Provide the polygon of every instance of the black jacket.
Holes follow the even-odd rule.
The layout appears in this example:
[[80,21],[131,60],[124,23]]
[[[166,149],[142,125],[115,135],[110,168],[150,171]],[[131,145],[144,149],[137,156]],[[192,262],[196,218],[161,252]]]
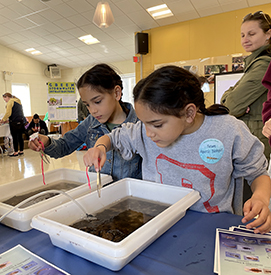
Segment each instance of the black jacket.
[[27,131],[32,130],[32,128],[35,128],[35,125],[37,126],[36,127],[40,127],[40,130],[43,129],[45,130],[45,134],[48,135],[48,129],[46,123],[42,120],[40,120],[38,124],[36,124],[34,123],[33,118],[29,125],[27,129]]

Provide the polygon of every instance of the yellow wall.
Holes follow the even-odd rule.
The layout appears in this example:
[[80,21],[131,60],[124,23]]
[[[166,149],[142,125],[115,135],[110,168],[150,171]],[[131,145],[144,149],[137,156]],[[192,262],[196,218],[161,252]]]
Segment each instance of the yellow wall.
[[[167,63],[186,60],[190,60],[209,57],[222,56],[238,53],[245,53],[245,52],[240,44],[240,27],[243,17],[249,13],[261,10],[271,15],[271,4],[267,4],[248,8],[206,17],[170,25],[143,31],[149,34],[149,52],[147,55],[143,55],[142,64],[142,76],[145,77],[154,70],[155,65],[163,63]],[[136,76],[137,82],[140,78],[141,73],[140,68],[140,63],[136,63]]]

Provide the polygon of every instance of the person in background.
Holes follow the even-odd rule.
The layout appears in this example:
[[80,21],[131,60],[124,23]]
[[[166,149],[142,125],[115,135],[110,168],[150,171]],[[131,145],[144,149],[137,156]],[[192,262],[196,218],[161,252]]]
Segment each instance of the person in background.
[[138,82],[133,91],[136,113],[140,120],[135,124],[128,123],[99,138],[93,148],[88,150],[83,159],[86,166],[93,166],[98,169],[98,158],[101,166],[105,165],[107,154],[111,149],[119,150],[122,156],[127,160],[138,154],[142,157],[142,171],[143,179],[159,183],[192,188],[199,191],[202,198],[189,209],[208,213],[223,212],[242,214],[242,203],[237,190],[242,190],[242,181],[237,180],[244,176],[252,187],[253,195],[244,205],[243,209],[244,215],[242,222],[247,223],[257,215],[260,216],[246,225],[248,229],[256,226],[255,233],[264,233],[271,230],[271,214],[268,207],[271,191],[271,180],[266,171],[267,161],[263,153],[263,144],[249,130],[243,122],[228,114],[228,108],[219,104],[213,105],[206,109],[204,101],[204,96],[198,79],[186,70],[177,66],[166,66],[156,70],[144,79]]
[[207,76],[211,75],[212,73],[211,68],[209,67],[207,67],[205,74]]
[[[14,153],[9,155],[11,157],[15,157],[19,155],[23,155],[24,153],[24,145],[23,134],[25,129],[24,126],[24,115],[22,105],[20,99],[19,99],[8,92],[3,94],[3,98],[6,103],[6,112],[4,116],[0,121],[0,123],[2,123],[8,120],[10,126],[10,130],[13,140]],[[18,151],[19,146],[20,147],[20,151]]]
[[46,123],[42,120],[40,118],[38,114],[34,114],[33,118],[29,125],[27,129],[27,132],[28,136],[32,135],[33,133],[37,133],[37,132],[44,135],[48,135],[48,129]]
[[224,106],[228,107],[230,114],[245,122],[252,134],[258,137],[265,145],[265,156],[269,159],[270,157],[271,149],[268,144],[268,140],[262,133],[263,124],[261,115],[263,104],[267,98],[267,90],[261,83],[269,64],[271,60],[271,29],[271,20],[269,15],[260,11],[253,14],[249,14],[244,17],[241,27],[241,44],[246,52],[251,52],[251,54],[244,59],[244,74],[240,80],[232,87],[231,87],[222,95],[221,102]]
[[[266,100],[263,104],[262,114],[262,118],[264,125],[263,129],[262,130],[263,135],[267,137],[269,141],[269,145],[271,146],[271,63],[270,63],[265,75],[262,80],[262,84],[268,89],[267,102]],[[271,160],[269,163],[269,169],[268,169],[270,176],[271,174]]]
[[[267,137],[269,141],[269,145],[271,146],[271,63],[270,63],[264,77],[263,76],[262,82],[263,86],[268,89],[267,101],[263,103],[262,115],[262,119],[264,124],[264,126],[262,130],[263,135]],[[271,178],[271,161],[269,161],[268,172]],[[271,202],[270,200],[269,209],[271,209]]]
[[[232,87],[231,87],[221,96],[221,103],[230,109],[230,114],[245,122],[252,134],[258,137],[265,147],[264,153],[267,159],[270,159],[271,148],[268,143],[268,139],[262,134],[263,123],[261,114],[263,105],[267,98],[267,90],[261,83],[269,64],[271,60],[271,20],[269,15],[262,12],[261,10],[253,14],[249,13],[243,19],[241,27],[241,44],[246,52],[251,52],[251,54],[244,59],[244,73],[240,80]],[[244,188],[244,200],[249,199],[252,193],[246,182],[245,181]]]
[[[77,87],[82,101],[87,107],[90,113],[75,129],[68,132],[61,138],[55,140],[43,135],[39,135],[39,140],[36,139],[29,142],[29,148],[38,151],[42,148],[40,141],[44,144],[45,148],[44,152],[50,156],[55,158],[59,158],[70,154],[85,142],[88,148],[92,148],[99,137],[111,132],[113,129],[122,127],[126,122],[136,123],[138,120],[133,107],[130,103],[125,103],[121,101],[123,85],[120,77],[111,67],[106,64],[97,64],[81,76],[77,83]],[[123,159],[118,150],[108,151],[107,160],[100,172],[112,176],[113,180],[118,180],[126,177],[141,178],[141,158],[137,155],[128,161]],[[95,171],[93,167],[89,167],[90,173]]]
[[89,115],[89,111],[85,104],[83,103],[81,98],[80,98],[77,105],[78,117],[78,123],[80,123]]
[[270,63],[265,75],[262,80],[262,83],[268,90],[267,100],[263,103],[262,116],[262,118],[264,125],[262,132],[269,140],[269,144],[271,147],[271,63]]

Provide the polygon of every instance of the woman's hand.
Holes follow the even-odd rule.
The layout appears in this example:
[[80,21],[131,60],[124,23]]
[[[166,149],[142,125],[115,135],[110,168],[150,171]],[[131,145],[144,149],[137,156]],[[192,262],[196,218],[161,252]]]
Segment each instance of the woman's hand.
[[106,160],[106,151],[105,147],[101,146],[97,147],[95,147],[88,149],[87,153],[83,156],[83,160],[86,167],[94,165],[94,167],[96,171],[100,171],[102,167],[103,167]]
[[253,219],[256,218],[255,220],[245,226],[249,229],[256,227],[255,228],[254,233],[259,233],[263,234],[269,232],[271,229],[271,213],[268,206],[268,202],[264,201],[262,198],[253,196],[252,195],[251,199],[247,200],[245,204],[243,209],[244,213],[244,217],[242,220],[243,224],[244,223],[248,222]]
[[263,135],[267,137],[268,139],[271,135],[271,119],[267,120],[269,121],[266,121],[262,130]]
[[4,121],[2,118],[0,121],[0,124],[4,124],[8,122],[8,120]]

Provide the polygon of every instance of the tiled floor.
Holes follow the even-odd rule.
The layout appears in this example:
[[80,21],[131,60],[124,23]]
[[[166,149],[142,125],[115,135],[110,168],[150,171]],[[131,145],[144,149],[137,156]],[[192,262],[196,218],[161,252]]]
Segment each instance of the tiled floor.
[[[0,185],[3,184],[30,177],[37,174],[41,174],[41,161],[39,153],[29,149],[24,150],[24,155],[17,157],[10,157],[6,155],[3,157],[0,156],[0,169],[1,173],[0,180]],[[85,151],[76,151],[68,156],[62,158],[56,159],[50,158],[50,164],[44,164],[44,172],[60,168],[66,168],[80,170],[85,170],[85,166],[83,162],[83,156],[85,153]]]

